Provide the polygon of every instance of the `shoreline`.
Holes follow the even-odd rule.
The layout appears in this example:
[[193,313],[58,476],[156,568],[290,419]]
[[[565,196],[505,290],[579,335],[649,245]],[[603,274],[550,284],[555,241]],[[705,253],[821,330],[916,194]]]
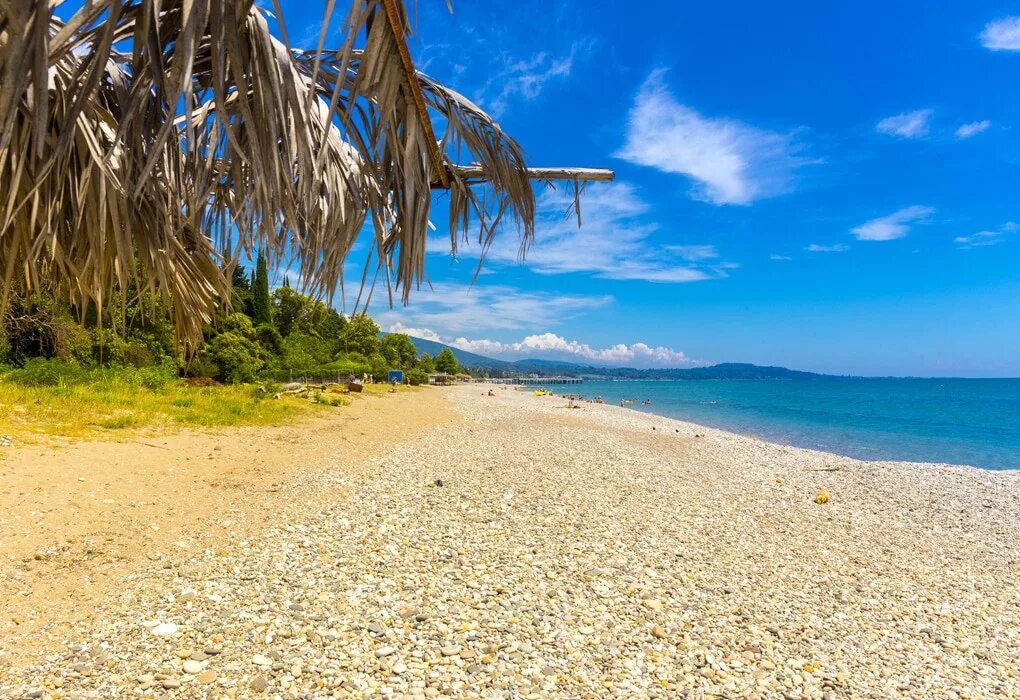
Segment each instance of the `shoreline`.
[[[866,407],[860,412],[860,396],[825,393],[802,396],[753,391],[746,395],[728,390],[679,392],[665,391],[654,385],[688,384],[699,387],[714,382],[729,384],[772,384],[799,380],[728,380],[597,380],[572,392],[552,387],[557,394],[583,396],[586,404],[593,396],[608,393],[605,405],[617,406],[620,399],[628,399],[628,408],[638,412],[691,423],[789,447],[816,451],[868,462],[897,462],[969,467],[985,471],[1020,473],[1019,442],[1005,439],[1010,430],[1020,429],[1020,424],[1007,420],[1002,409],[988,417],[988,425],[971,416],[956,426],[958,433],[950,429],[926,432],[914,430],[915,421],[953,421],[957,416],[923,413],[902,415],[897,412],[907,397],[894,394],[888,397],[889,407],[883,414]],[[648,384],[649,393],[624,394],[615,389],[598,386],[602,382]],[[840,408],[815,410],[815,406],[839,406],[844,399],[851,402],[845,410]],[[655,399],[650,406],[639,405],[643,398]],[[967,401],[974,402],[980,397],[969,397]],[[722,408],[705,405],[720,403]]]
[[[19,669],[0,669],[0,695],[38,691],[44,697],[163,695],[168,698],[349,697],[389,693],[396,698],[583,697],[808,698],[1020,697],[1020,672],[1013,663],[1020,638],[1020,592],[1012,584],[1020,568],[1020,480],[997,472],[860,461],[780,445],[637,411],[592,404],[568,411],[565,399],[466,385],[429,390],[419,412],[443,412],[431,425],[409,435],[382,422],[363,439],[350,429],[303,438],[318,447],[323,461],[294,470],[267,502],[247,504],[274,513],[268,521],[209,546],[150,563],[123,579],[101,614],[56,640],[60,649]],[[347,444],[375,439],[377,447],[346,458]],[[831,497],[816,504],[821,488]]]
[[[631,415],[645,417],[650,425],[658,420],[682,426],[686,429],[706,433],[710,432],[786,450],[793,450],[809,454],[822,459],[838,460],[842,462],[873,466],[888,465],[910,469],[941,470],[971,472],[978,474],[1003,475],[1009,477],[1020,477],[1020,469],[992,469],[966,464],[912,460],[878,459],[859,458],[852,455],[781,442],[762,436],[733,429],[717,427],[641,409],[635,406],[621,406],[609,403],[595,404],[585,399],[579,403],[585,408],[594,407],[598,410],[621,411]],[[527,392],[515,392],[521,395],[527,394],[529,399],[547,399],[568,400],[569,394],[554,393],[552,396],[536,397]]]
[[[709,431],[714,431],[765,443],[779,447],[800,450],[830,457],[871,464],[884,464],[913,465],[929,468],[941,468],[971,470],[979,472],[1020,476],[1020,467],[999,469],[981,467],[969,464],[946,462],[933,462],[918,460],[874,459],[856,457],[850,454],[814,448],[781,441],[766,436],[727,427],[716,427],[694,421],[658,413],[653,410],[643,410],[636,406],[621,406],[609,403],[595,404],[588,399],[579,401],[586,407],[592,405],[628,411],[641,415],[651,416]],[[554,392],[553,397],[566,400],[571,394],[562,394]],[[675,380],[625,380],[615,380],[616,381],[677,381]],[[684,380],[688,381],[718,381],[716,380]],[[743,381],[741,380],[717,380],[721,381]],[[778,381],[793,381],[791,380],[774,380]]]

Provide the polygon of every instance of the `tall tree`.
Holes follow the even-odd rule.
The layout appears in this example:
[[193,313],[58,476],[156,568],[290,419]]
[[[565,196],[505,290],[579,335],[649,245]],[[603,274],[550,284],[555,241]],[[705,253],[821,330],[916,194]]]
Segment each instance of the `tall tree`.
[[428,353],[422,353],[416,363],[416,368],[427,374],[433,373],[435,370],[434,361]]
[[417,354],[417,350],[407,334],[391,333],[385,336],[382,341],[382,352],[390,364],[396,367],[409,367],[413,365]]
[[435,358],[434,363],[436,369],[440,372],[444,372],[450,374],[456,374],[460,372],[460,366],[455,356],[449,348],[444,348]]
[[256,272],[252,292],[252,319],[255,326],[272,323],[272,303],[269,291],[268,269],[264,254],[260,251],[257,261]]
[[360,314],[351,318],[339,333],[339,347],[342,352],[355,352],[366,356],[370,356],[379,352],[381,348],[381,341],[379,337],[380,328],[371,318],[364,314]]

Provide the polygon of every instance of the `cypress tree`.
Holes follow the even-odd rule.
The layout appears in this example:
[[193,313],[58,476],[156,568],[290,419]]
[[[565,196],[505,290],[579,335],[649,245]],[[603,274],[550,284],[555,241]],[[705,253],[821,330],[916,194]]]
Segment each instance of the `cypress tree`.
[[267,263],[261,251],[258,256],[255,277],[252,290],[253,324],[257,326],[272,323],[272,308],[269,287]]

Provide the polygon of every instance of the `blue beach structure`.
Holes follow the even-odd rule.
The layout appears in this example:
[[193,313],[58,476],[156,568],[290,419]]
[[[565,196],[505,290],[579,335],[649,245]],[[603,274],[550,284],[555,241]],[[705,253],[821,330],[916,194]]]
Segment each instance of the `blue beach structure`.
[[402,370],[388,370],[387,381],[389,383],[394,383],[402,384],[404,378]]

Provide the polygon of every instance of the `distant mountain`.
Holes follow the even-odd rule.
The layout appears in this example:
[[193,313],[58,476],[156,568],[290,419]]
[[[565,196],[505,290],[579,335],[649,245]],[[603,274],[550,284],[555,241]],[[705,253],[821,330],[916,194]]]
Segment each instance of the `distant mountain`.
[[419,354],[427,353],[433,358],[445,349],[450,349],[462,367],[470,369],[484,369],[504,371],[516,371],[512,363],[486,357],[437,342],[411,336],[410,339],[415,346]]
[[718,380],[724,379],[767,380],[781,380],[815,378],[825,375],[787,369],[782,367],[762,366],[746,363],[723,363],[707,367],[685,368],[657,368],[645,369],[586,365],[567,361],[536,359],[524,359],[510,362],[487,357],[466,351],[434,341],[411,337],[412,342],[420,353],[427,353],[434,357],[444,349],[450,349],[461,365],[469,371],[487,373],[497,376],[504,374],[527,374],[576,376],[593,378]]

